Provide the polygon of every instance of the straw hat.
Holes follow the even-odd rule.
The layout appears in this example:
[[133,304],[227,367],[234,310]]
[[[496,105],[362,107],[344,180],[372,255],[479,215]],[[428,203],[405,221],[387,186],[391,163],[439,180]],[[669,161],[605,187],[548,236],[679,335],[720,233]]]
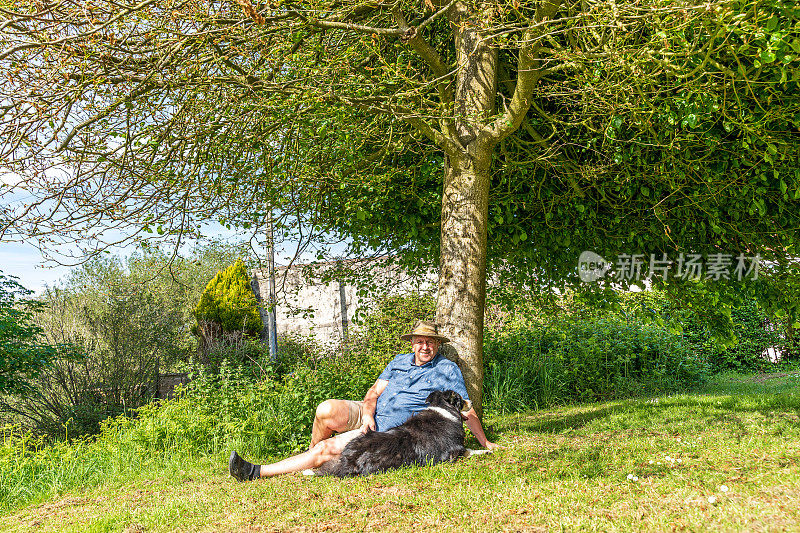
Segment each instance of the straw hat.
[[451,341],[448,338],[443,336],[438,333],[439,326],[433,322],[429,321],[418,321],[410,333],[400,336],[400,339],[406,341],[411,341],[414,336],[423,336],[437,339],[443,343],[447,343]]

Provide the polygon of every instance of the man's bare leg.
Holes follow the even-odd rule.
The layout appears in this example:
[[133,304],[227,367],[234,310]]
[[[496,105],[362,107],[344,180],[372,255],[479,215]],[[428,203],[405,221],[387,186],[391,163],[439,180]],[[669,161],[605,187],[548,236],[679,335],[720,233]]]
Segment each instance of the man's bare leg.
[[315,417],[312,428],[312,438],[309,448],[309,452],[319,443],[329,438],[335,433],[339,433],[346,430],[350,415],[350,408],[348,402],[342,400],[331,399],[321,402],[315,411]]
[[346,432],[320,442],[311,449],[307,451],[274,463],[266,465],[261,465],[260,472],[260,477],[269,477],[282,474],[296,472],[319,467],[326,462],[339,456],[347,444],[351,440],[361,434],[359,429]]
[[[350,406],[348,402],[341,400],[326,400],[319,405],[316,411],[314,423],[312,429],[312,441],[309,450],[299,454],[268,465],[256,465],[243,459],[234,451],[229,461],[229,473],[235,478],[241,481],[258,477],[268,477],[281,474],[316,468],[339,455],[350,440],[361,433],[360,429],[347,431],[350,414]],[[332,438],[333,433],[340,433]]]
[[310,469],[317,468],[329,460],[338,456],[341,452],[341,448],[336,445],[335,439],[329,439],[319,443],[309,450],[299,454],[271,464],[261,466],[260,473],[261,478]]

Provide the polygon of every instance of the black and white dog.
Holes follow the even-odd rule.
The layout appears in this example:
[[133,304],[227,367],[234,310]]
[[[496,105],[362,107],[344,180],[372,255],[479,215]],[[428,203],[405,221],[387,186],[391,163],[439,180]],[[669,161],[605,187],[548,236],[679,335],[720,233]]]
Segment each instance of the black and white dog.
[[426,409],[416,414],[403,424],[383,432],[369,432],[354,439],[347,444],[339,458],[327,462],[314,472],[317,475],[333,475],[341,477],[372,474],[408,465],[433,465],[443,462],[452,462],[467,454],[468,450],[464,446],[465,433],[463,428],[461,412],[469,410],[470,404],[454,391],[433,391],[425,401],[430,405]]

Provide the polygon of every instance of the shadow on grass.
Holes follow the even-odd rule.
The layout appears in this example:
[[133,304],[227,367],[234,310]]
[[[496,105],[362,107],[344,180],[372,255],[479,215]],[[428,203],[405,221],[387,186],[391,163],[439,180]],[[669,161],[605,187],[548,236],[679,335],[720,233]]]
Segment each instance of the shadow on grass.
[[782,384],[778,387],[772,387],[762,382],[744,381],[740,383],[714,383],[680,395],[614,401],[595,404],[580,404],[539,412],[502,416],[496,421],[496,431],[501,434],[508,432],[541,433],[563,433],[580,430],[597,423],[605,430],[645,429],[657,425],[663,431],[684,424],[687,412],[691,413],[691,424],[698,427],[707,424],[725,424],[731,433],[744,435],[748,433],[747,425],[741,420],[758,413],[766,422],[797,422],[800,417],[800,387]]

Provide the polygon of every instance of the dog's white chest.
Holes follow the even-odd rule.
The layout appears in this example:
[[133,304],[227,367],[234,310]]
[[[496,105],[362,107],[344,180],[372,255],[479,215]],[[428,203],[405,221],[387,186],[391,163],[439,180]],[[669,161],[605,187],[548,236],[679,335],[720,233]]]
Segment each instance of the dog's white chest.
[[438,407],[428,407],[427,410],[431,410],[436,412],[445,418],[455,422],[460,421],[459,417],[448,411],[442,408]]

